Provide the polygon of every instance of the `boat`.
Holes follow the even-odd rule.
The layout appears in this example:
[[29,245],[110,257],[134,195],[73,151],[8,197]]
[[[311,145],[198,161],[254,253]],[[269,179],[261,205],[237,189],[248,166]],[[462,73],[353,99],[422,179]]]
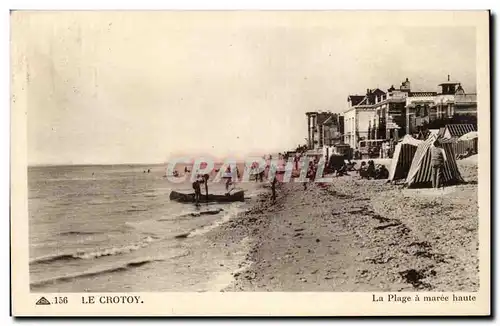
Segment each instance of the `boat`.
[[[200,198],[200,202],[231,202],[244,201],[244,190],[238,190],[236,191],[231,191],[228,193],[216,193],[208,194],[208,200],[206,194],[202,194]],[[169,198],[170,200],[179,202],[184,203],[195,203],[194,196],[194,192],[188,191],[184,191],[180,190],[178,191],[171,191]]]

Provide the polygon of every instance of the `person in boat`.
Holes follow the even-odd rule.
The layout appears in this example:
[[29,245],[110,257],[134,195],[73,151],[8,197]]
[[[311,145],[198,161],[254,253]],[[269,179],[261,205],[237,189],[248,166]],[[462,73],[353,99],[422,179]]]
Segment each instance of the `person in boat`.
[[202,183],[204,184],[205,188],[205,194],[207,198],[208,201],[208,181],[210,177],[210,175],[208,174],[204,174],[202,177]]
[[192,184],[192,186],[194,190],[195,200],[196,205],[198,205],[201,198],[201,183],[203,182],[199,175],[198,174],[196,179]]
[[225,173],[224,178],[226,178],[226,182],[225,187],[227,192],[229,189],[230,184],[231,186],[232,180],[231,172],[231,168],[229,165],[226,169]]

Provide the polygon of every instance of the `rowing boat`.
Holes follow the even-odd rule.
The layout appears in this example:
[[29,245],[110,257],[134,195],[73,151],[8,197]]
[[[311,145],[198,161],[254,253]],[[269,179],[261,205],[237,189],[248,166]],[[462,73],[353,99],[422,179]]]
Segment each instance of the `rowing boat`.
[[[208,200],[206,195],[202,194],[200,197],[200,202],[231,202],[244,201],[244,190],[239,190],[228,193],[208,194]],[[169,199],[175,201],[185,203],[191,203],[195,202],[194,197],[194,192],[184,191],[172,191],[170,194]]]

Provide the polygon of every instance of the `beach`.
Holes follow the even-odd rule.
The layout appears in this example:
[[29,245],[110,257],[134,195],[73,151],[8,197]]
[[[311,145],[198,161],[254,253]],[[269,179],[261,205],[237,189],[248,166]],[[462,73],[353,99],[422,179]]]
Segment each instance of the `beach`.
[[277,199],[273,203],[269,190],[260,195],[248,210],[208,233],[207,238],[228,255],[232,253],[241,255],[242,242],[248,250],[245,257],[226,280],[229,284],[221,291],[334,291],[338,292],[371,291],[473,291],[479,290],[477,156],[456,162],[466,183],[439,189],[406,189],[399,185],[392,185],[383,180],[361,180],[355,171],[348,176],[339,177],[329,184],[310,184],[305,192],[301,183],[278,184]]

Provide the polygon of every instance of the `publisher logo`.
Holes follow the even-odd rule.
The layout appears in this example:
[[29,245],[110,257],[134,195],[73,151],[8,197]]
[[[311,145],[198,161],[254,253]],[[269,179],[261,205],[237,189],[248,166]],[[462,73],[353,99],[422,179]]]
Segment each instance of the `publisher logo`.
[[36,303],[36,305],[49,305],[51,304],[45,297],[41,297]]

